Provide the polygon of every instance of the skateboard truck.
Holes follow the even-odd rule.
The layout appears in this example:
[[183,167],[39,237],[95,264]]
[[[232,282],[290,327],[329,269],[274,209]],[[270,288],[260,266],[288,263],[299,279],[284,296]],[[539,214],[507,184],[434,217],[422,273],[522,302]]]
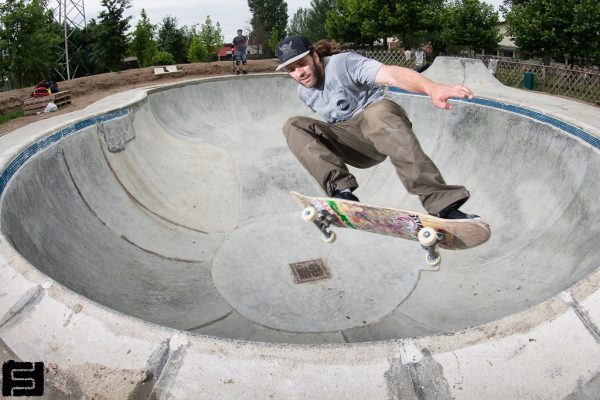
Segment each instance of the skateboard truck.
[[335,217],[325,211],[318,212],[316,208],[312,207],[306,207],[302,212],[302,219],[307,222],[313,222],[317,227],[323,234],[322,239],[325,243],[332,244],[336,239],[336,233],[327,229],[335,219]]
[[441,261],[441,256],[437,248],[437,243],[443,239],[443,234],[438,232],[432,228],[428,227],[426,228],[422,228],[418,233],[418,239],[423,248],[428,251],[425,257],[426,262],[429,266],[433,267],[437,266]]

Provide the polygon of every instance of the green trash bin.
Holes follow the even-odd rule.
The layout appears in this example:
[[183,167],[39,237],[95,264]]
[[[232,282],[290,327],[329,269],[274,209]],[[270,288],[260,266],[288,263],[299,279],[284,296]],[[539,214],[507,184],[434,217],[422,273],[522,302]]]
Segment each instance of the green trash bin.
[[531,72],[525,72],[523,80],[523,84],[526,89],[533,90],[534,88],[534,74]]

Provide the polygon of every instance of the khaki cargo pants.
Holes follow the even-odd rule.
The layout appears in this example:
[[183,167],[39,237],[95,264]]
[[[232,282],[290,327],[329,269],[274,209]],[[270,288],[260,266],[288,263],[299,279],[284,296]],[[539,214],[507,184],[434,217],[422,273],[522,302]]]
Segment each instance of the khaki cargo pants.
[[447,185],[436,166],[423,151],[412,129],[412,125],[402,108],[391,100],[383,99],[368,106],[360,113],[348,121],[336,123],[328,123],[308,117],[293,117],[286,121],[283,129],[289,147],[298,160],[316,180],[326,193],[331,196],[334,190],[356,189],[358,184],[355,178],[348,170],[346,164],[359,168],[368,168],[381,162],[389,156],[400,179],[409,193],[419,196],[421,202],[428,213],[434,214],[450,204],[468,199],[469,193],[464,186]]

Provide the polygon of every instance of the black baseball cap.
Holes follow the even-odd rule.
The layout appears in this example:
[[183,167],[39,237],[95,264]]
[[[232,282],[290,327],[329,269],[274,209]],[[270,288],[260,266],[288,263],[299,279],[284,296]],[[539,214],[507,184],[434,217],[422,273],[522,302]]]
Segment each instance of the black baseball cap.
[[286,66],[299,60],[311,52],[312,46],[309,40],[303,36],[288,36],[277,45],[276,51],[276,55],[279,59],[280,63],[276,69],[277,72]]

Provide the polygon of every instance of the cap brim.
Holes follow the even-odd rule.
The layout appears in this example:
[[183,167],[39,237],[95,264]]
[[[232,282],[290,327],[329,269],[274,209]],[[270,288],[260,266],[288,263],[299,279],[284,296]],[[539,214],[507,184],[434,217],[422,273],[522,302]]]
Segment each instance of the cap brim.
[[276,71],[280,71],[280,70],[288,65],[293,63],[301,59],[310,53],[310,50],[307,51],[290,59],[285,62],[278,65],[276,69]]

